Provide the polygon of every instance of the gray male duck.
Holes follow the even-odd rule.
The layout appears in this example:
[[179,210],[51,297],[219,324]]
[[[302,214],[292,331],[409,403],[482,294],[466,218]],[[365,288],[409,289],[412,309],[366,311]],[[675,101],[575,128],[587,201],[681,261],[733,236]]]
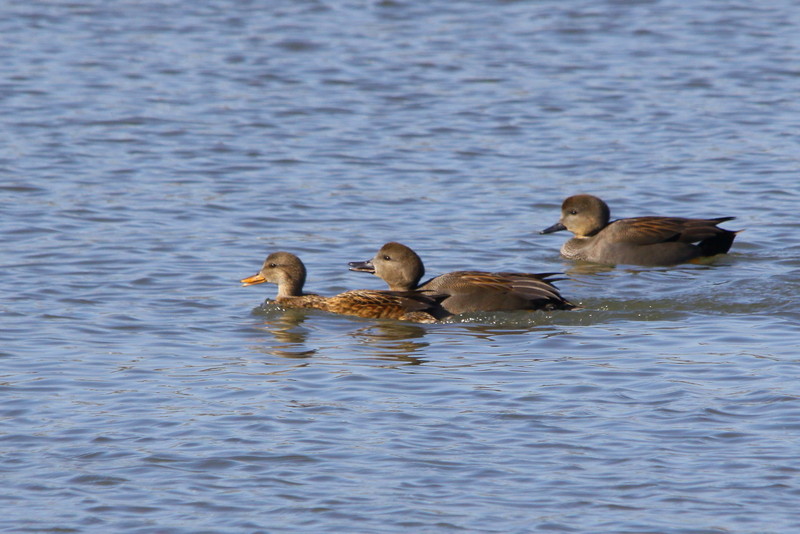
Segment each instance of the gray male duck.
[[438,276],[420,284],[425,271],[422,259],[410,248],[398,242],[387,242],[371,260],[348,263],[350,270],[371,273],[383,279],[389,286],[390,290],[407,292],[418,290],[447,295],[439,304],[451,314],[499,311],[524,310],[569,310],[577,307],[562,297],[553,282],[555,273],[488,272],[482,271],[455,271]]
[[734,217],[721,217],[708,219],[652,216],[619,219],[609,222],[610,212],[608,205],[598,197],[586,194],[579,194],[567,198],[562,205],[560,221],[539,233],[546,234],[567,229],[575,235],[561,247],[561,255],[568,259],[611,265],[622,264],[649,266],[665,266],[685,263],[728,252],[738,232],[719,228],[718,224],[734,219]]

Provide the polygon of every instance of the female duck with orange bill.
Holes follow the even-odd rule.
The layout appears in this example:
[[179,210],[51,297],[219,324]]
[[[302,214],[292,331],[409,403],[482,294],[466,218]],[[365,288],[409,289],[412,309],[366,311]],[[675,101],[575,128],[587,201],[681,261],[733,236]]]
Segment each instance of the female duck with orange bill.
[[275,301],[280,305],[292,308],[308,308],[322,310],[334,313],[369,318],[385,318],[424,323],[432,323],[450,315],[438,303],[447,296],[429,291],[398,291],[352,290],[330,297],[303,292],[307,271],[302,261],[294,254],[287,252],[276,252],[269,255],[258,273],[241,281],[244,286],[260,284],[265,282],[277,284],[278,292]]

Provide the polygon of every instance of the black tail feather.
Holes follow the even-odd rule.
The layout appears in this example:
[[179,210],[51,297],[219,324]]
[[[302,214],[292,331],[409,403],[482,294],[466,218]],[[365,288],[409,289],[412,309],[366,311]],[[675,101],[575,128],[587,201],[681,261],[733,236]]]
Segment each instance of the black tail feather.
[[725,230],[715,235],[700,242],[698,244],[702,251],[702,256],[710,256],[727,253],[731,246],[738,232]]

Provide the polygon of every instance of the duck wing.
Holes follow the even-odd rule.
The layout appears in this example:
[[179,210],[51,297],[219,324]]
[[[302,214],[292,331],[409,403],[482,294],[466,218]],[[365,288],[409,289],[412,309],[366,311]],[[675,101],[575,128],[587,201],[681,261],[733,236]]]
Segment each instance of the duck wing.
[[435,278],[425,283],[421,288],[451,295],[443,303],[444,307],[455,314],[465,311],[488,311],[518,309],[570,309],[574,306],[563,298],[552,282],[558,279],[550,278],[559,273],[530,273],[467,271],[455,271]]
[[695,219],[675,217],[646,216],[616,220],[608,225],[602,232],[609,231],[614,234],[614,241],[628,243],[636,245],[648,245],[667,242],[695,243],[731,232],[716,226],[721,223],[735,218],[733,217],[722,217],[710,219]]

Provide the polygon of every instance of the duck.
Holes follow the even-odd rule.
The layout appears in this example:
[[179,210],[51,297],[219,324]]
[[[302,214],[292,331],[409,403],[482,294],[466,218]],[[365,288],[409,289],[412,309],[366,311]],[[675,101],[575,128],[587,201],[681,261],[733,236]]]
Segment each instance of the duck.
[[371,273],[383,279],[392,291],[403,291],[422,290],[447,295],[439,304],[449,313],[455,315],[473,312],[507,311],[514,310],[569,310],[577,307],[561,296],[551,277],[559,273],[542,273],[538,274],[513,272],[455,271],[438,276],[419,284],[425,272],[424,264],[416,252],[407,246],[397,242],[388,242],[383,245],[372,259],[348,263],[351,271]]
[[728,252],[738,232],[718,227],[721,223],[732,220],[736,217],[696,218],[649,216],[619,219],[610,222],[610,210],[607,204],[598,197],[587,194],[577,194],[563,200],[559,222],[541,231],[540,235],[567,230],[575,235],[560,248],[561,255],[567,259],[610,265],[624,264],[646,266],[668,266],[691,262]]
[[394,319],[422,323],[434,323],[450,315],[438,304],[446,295],[441,294],[437,295],[430,291],[392,291],[370,290],[351,290],[329,297],[303,292],[307,271],[305,266],[298,256],[290,252],[280,251],[269,254],[257,274],[241,280],[243,287],[259,284],[266,282],[276,284],[279,288],[274,302],[289,308],[311,308],[339,314],[378,319]]

